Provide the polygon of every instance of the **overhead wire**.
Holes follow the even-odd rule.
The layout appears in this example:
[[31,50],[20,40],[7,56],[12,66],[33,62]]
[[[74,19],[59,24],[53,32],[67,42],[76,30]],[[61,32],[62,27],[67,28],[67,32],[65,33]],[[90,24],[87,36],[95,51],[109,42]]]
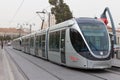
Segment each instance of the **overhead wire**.
[[[22,0],[16,11],[10,21],[9,24],[11,24],[14,20],[21,8],[22,7],[25,0]],[[37,15],[35,16],[30,19],[24,22],[28,22],[26,23],[30,22],[37,17]],[[50,5],[48,6],[42,9],[46,9],[50,7],[52,5]]]
[[22,0],[22,1],[17,9],[10,22],[10,25],[14,19],[17,15],[24,2],[24,0]]

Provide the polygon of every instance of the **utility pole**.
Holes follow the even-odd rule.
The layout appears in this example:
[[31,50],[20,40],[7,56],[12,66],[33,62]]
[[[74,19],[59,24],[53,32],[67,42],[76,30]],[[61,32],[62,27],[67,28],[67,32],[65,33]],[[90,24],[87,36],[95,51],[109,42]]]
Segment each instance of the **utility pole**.
[[21,37],[22,27],[22,25],[21,24],[17,24],[18,29],[19,33],[19,37]]
[[38,15],[42,21],[41,28],[42,31],[45,19],[44,18],[46,17],[41,17],[39,13],[46,14],[43,12],[37,11],[36,14],[38,14]]
[[32,26],[35,26],[35,24],[31,24],[29,25],[30,27],[30,34],[32,31]]
[[21,32],[22,34],[22,25],[20,25],[20,30],[19,28],[20,33],[19,31],[20,38],[22,36]]
[[51,15],[49,11],[48,14],[48,27],[52,26],[51,25],[50,23],[51,19],[50,21]]
[[36,12],[39,16],[42,21],[41,29],[43,29],[43,26],[45,19],[40,16],[39,13],[43,13],[44,15],[47,14],[48,16],[48,26],[49,28],[51,24],[50,23],[50,19],[51,15],[50,17],[50,12],[49,12],[45,9],[44,8],[42,12],[38,11]]
[[30,23],[30,32],[31,34],[32,25]]
[[28,23],[25,25],[29,26],[29,33],[33,32],[32,31],[32,26],[36,26],[35,25],[34,23],[30,24]]
[[19,37],[23,36],[22,35],[23,27],[24,24],[17,24],[18,29],[17,29],[19,32]]

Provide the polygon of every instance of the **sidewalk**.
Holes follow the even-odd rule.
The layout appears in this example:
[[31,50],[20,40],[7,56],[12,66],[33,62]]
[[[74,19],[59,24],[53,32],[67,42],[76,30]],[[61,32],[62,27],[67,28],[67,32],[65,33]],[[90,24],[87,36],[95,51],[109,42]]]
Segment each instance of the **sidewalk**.
[[2,50],[0,47],[0,80],[15,80],[13,75],[12,68],[9,66],[12,64],[10,64],[5,52],[3,48]]
[[5,80],[4,70],[3,59],[3,54],[2,53],[3,51],[0,47],[0,80]]
[[18,71],[18,68],[12,60],[8,54],[5,50],[6,49],[1,49],[0,47],[0,80],[26,80],[20,71],[19,69]]

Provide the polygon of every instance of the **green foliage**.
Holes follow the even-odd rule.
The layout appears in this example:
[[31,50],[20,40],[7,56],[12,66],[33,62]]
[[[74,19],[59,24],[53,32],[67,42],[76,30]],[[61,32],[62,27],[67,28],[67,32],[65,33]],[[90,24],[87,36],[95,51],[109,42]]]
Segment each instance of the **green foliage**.
[[7,36],[4,36],[4,40],[11,40],[11,38],[8,34]]
[[49,0],[49,3],[52,5],[56,5],[58,0]]
[[7,40],[11,40],[11,38],[8,34],[7,36],[0,36],[0,40],[5,40],[3,41]]
[[68,5],[67,4],[62,1],[64,0],[58,0],[60,1],[56,0],[49,0],[49,3],[55,7],[52,7],[51,9],[51,13],[55,15],[56,23],[59,23],[72,18],[73,17]]

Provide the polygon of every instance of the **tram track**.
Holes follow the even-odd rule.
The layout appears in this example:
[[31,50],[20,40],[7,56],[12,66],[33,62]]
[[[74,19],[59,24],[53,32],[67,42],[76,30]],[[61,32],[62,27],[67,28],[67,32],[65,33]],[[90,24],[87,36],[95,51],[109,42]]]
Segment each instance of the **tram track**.
[[[117,68],[108,68],[110,69],[105,69],[99,72],[101,73],[109,74],[113,74],[119,76],[120,76],[120,67],[119,69]],[[96,72],[92,71],[94,72],[86,71],[88,72],[81,71],[83,72],[90,75],[98,77],[104,80],[110,80],[104,77],[101,77],[101,74],[98,74],[100,73],[95,71]]]
[[118,69],[114,69],[113,67],[109,69],[105,69],[105,71],[116,74],[116,75],[120,75],[120,70]]
[[[48,73],[59,80],[65,80],[52,73],[46,69],[41,66],[37,64],[25,57],[19,54],[18,55],[22,57],[28,61],[36,66],[41,69]],[[11,50],[14,52],[15,52],[12,48]],[[13,57],[9,54],[11,57],[11,58]],[[18,65],[15,61],[14,62]],[[29,78],[27,79],[29,80]],[[10,49],[10,48],[9,47],[9,49]],[[7,51],[7,50],[6,49],[6,51]],[[25,73],[24,72],[24,74],[25,74]]]
[[[89,75],[100,79],[101,80],[109,80],[109,78],[105,76],[102,75],[104,74],[109,75],[113,75],[111,74],[118,76],[120,76],[120,68],[109,68],[111,69],[98,70],[97,72],[94,70],[84,70],[78,69],[80,70],[75,69],[73,70],[79,71],[86,74],[87,75]],[[23,56],[20,51],[12,50],[14,49],[9,48],[8,51],[8,53],[10,49],[11,50],[15,53],[19,53],[21,54],[17,54],[20,56],[25,59],[39,68],[45,71],[51,75],[59,80],[65,80],[63,79],[57,75],[55,74],[54,74],[42,66],[41,66],[33,61],[24,56]],[[10,55],[10,54],[9,53],[9,55]],[[28,78],[28,80],[29,80],[29,79]]]
[[[22,57],[33,64],[47,72],[51,75],[55,77],[59,80],[65,80],[52,73],[46,69],[39,65],[35,63],[29,59],[24,56],[20,54],[17,54]],[[98,78],[102,80],[109,80],[103,77],[101,77],[92,73],[84,72],[86,71],[81,71],[81,72],[94,77]],[[20,52],[12,49],[11,49],[13,52],[18,52],[16,53]],[[9,49],[10,49],[10,48],[9,47]]]
[[4,49],[7,53],[12,61],[16,66],[16,67],[21,74],[24,78],[26,80],[31,80],[29,78],[24,72],[21,68],[16,62],[13,57],[9,54],[8,50],[4,48]]
[[120,67],[114,67],[114,66],[110,69],[118,72],[120,72]]
[[96,77],[103,80],[109,80],[105,78],[97,75],[93,73],[85,72],[82,71],[83,73]]
[[120,76],[120,68],[116,68],[112,67],[113,68],[105,69],[101,71],[95,72],[97,71],[93,72],[95,71],[92,72],[88,71],[87,72],[81,71],[83,72],[90,75],[98,77],[104,80],[110,80],[104,77],[99,77],[102,75],[98,73],[101,72],[99,73],[112,74]]

